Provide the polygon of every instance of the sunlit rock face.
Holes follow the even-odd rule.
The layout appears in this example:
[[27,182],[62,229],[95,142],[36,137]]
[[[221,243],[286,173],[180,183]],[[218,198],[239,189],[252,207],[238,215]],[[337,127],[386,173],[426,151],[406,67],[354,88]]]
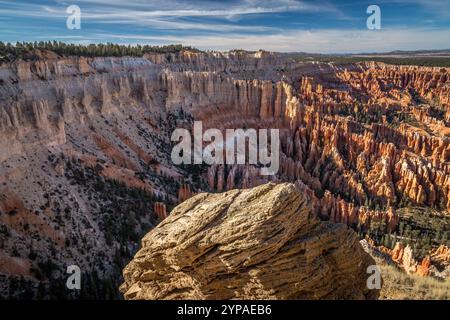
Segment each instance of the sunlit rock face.
[[312,215],[306,199],[292,183],[276,184],[270,183],[251,189],[233,190],[217,194],[199,194],[177,206],[165,220],[142,239],[142,247],[124,270],[125,283],[120,287],[126,299],[335,299],[371,299],[378,297],[378,291],[368,289],[366,282],[368,267],[376,263],[362,248],[355,233],[344,225],[321,221]]
[[[199,53],[184,51],[177,54],[150,54],[140,58],[102,58],[62,57],[50,52],[42,52],[35,61],[17,61],[0,66],[0,273],[5,280],[0,287],[1,295],[8,296],[9,279],[19,279],[19,287],[31,288],[30,295],[37,295],[39,285],[51,296],[58,296],[60,289],[50,279],[65,279],[66,266],[77,263],[87,273],[86,284],[102,279],[102,283],[85,291],[90,297],[119,296],[116,289],[121,282],[121,271],[139,246],[139,240],[178,204],[201,191],[220,192],[237,188],[250,188],[269,182],[292,182],[309,200],[312,213],[320,219],[343,223],[355,228],[369,226],[372,222],[383,223],[386,232],[398,229],[398,209],[408,205],[433,208],[447,214],[450,207],[450,149],[448,140],[450,115],[450,69],[389,65],[374,63],[340,65],[296,62],[281,54],[262,52]],[[203,129],[280,128],[280,169],[275,176],[261,176],[259,168],[252,165],[176,166],[171,160],[171,134],[176,127],[191,128],[194,120],[203,121]]]

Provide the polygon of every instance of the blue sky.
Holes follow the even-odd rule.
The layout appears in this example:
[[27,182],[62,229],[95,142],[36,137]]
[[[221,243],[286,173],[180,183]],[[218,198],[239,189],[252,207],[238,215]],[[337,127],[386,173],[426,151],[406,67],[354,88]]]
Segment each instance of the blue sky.
[[[110,42],[126,44],[162,44],[179,43],[197,47],[201,49],[226,50],[237,48],[252,50],[263,49],[277,51],[299,51],[325,53],[360,52],[380,52],[397,50],[448,49],[450,45],[450,0],[394,0],[368,1],[342,0],[338,1],[278,0],[225,0],[220,1],[204,0],[72,0],[6,1],[0,0],[0,40],[5,42],[54,40],[77,43],[89,43]],[[377,4],[381,10],[381,30],[368,30],[366,26],[367,6]],[[81,30],[69,30],[66,26],[67,15],[66,10],[69,5],[78,5],[81,10]]]

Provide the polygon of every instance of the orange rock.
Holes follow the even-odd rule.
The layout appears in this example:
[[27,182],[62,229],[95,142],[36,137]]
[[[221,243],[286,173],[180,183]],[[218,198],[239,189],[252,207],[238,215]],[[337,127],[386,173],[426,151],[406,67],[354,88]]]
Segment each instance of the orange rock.
[[178,193],[178,202],[180,202],[180,203],[188,199],[193,195],[191,191],[190,187],[188,184],[184,184],[179,188]]
[[161,221],[167,218],[167,213],[166,206],[164,203],[160,202],[155,202],[154,205],[154,211],[158,217]]
[[417,274],[421,276],[428,276],[430,271],[431,264],[431,260],[430,256],[426,256],[418,266],[417,269]]

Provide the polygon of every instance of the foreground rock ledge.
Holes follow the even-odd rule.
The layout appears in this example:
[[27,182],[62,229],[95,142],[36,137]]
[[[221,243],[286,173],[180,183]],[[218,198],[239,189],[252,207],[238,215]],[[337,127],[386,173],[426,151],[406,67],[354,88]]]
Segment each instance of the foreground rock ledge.
[[355,233],[344,225],[320,221],[312,216],[305,198],[296,189],[293,184],[274,184],[270,183],[251,189],[230,191],[218,194],[199,194],[177,206],[165,220],[143,238],[141,248],[123,272],[125,281],[120,288],[126,299],[368,299],[377,298],[379,291],[366,289],[367,267],[376,263],[362,248]]

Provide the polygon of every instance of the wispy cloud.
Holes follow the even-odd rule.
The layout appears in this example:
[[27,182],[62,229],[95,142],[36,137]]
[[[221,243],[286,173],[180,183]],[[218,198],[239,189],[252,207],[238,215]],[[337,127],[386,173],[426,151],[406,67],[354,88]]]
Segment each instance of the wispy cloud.
[[[263,0],[225,1],[186,1],[181,0],[149,1],[142,1],[88,0],[73,1],[82,8],[84,18],[91,19],[109,19],[120,18],[128,21],[132,23],[138,18],[173,17],[209,17],[232,18],[238,16],[273,13],[292,12],[332,12],[338,15],[343,15],[343,12],[333,5],[328,3],[317,4],[294,0]],[[55,0],[53,5],[49,4],[41,5],[34,3],[18,3],[15,1],[0,1],[0,13],[13,14],[19,16],[28,16],[59,17],[66,16],[65,8],[72,3],[65,1]]]
[[[127,2],[111,0],[80,0],[75,3],[81,7],[83,21],[104,24],[118,24],[131,26],[150,27],[154,29],[179,30],[196,30],[229,32],[233,31],[248,32],[276,32],[279,28],[260,25],[239,25],[235,22],[245,16],[280,13],[307,12],[328,12],[341,16],[345,16],[337,8],[330,4],[313,4],[295,0],[271,0],[219,1],[190,1],[176,0],[154,1],[142,1],[132,0]],[[20,3],[9,1],[0,1],[0,14],[6,16],[13,16],[19,18],[39,18],[51,20],[67,18],[66,7],[73,3],[57,0],[52,4]],[[217,21],[197,20],[193,21],[186,18],[212,18]]]
[[[329,3],[313,3],[296,0],[255,0],[233,1],[189,1],[183,0],[151,1],[139,1],[133,0],[125,2],[124,1],[92,0],[81,0],[77,2],[82,7],[84,4],[86,8],[90,8],[96,13],[91,16],[97,18],[115,16],[119,15],[123,16],[130,12],[151,17],[169,16],[174,17],[194,17],[198,16],[207,17],[231,17],[236,16],[269,13],[292,12],[313,12],[315,11],[341,13],[335,6]],[[65,1],[56,1],[59,3],[68,3]]]
[[[97,42],[144,43],[159,44],[180,43],[206,49],[225,50],[236,48],[255,50],[261,48],[277,51],[337,52],[369,52],[402,49],[406,50],[438,48],[447,48],[450,37],[450,23],[444,17],[450,14],[450,6],[443,0],[381,0],[383,22],[381,31],[370,31],[365,28],[366,13],[364,4],[356,0],[339,1],[329,0],[225,0],[221,1],[205,0],[120,0],[54,0],[22,1],[0,0],[0,28],[5,29],[0,36],[0,40],[60,40],[79,43]],[[82,31],[68,31],[65,25],[67,5],[78,4],[82,11]]]
[[[299,51],[315,53],[347,53],[380,52],[398,50],[448,49],[448,38],[450,30],[404,29],[397,30],[382,30],[375,32],[367,30],[322,30],[310,31],[306,30],[290,31],[283,34],[261,35],[257,36],[236,34],[224,35],[179,37],[173,36],[158,36],[107,34],[97,35],[98,38],[109,37],[116,40],[121,39],[130,43],[149,41],[163,43],[180,43],[186,45],[192,45],[202,49],[227,50],[238,48],[242,48],[250,50],[257,50],[262,48],[267,50],[289,52]],[[420,45],[416,40],[421,39]]]
[[[125,44],[148,43],[162,45],[172,43],[178,43],[189,46],[194,46],[205,50],[210,49],[224,51],[240,48],[251,50],[265,49],[273,51],[288,52],[333,53],[357,53],[382,52],[400,50],[448,49],[448,42],[444,41],[448,38],[450,30],[414,29],[383,30],[375,32],[367,30],[340,30],[330,29],[328,30],[299,30],[286,32],[282,34],[258,35],[227,34],[221,35],[185,36],[130,34],[122,34],[100,33],[89,35],[84,42],[96,43],[105,41],[118,42]],[[54,35],[54,39],[63,40],[68,38]],[[421,41],[419,45],[417,41],[419,37]],[[77,41],[83,40],[76,37]]]

